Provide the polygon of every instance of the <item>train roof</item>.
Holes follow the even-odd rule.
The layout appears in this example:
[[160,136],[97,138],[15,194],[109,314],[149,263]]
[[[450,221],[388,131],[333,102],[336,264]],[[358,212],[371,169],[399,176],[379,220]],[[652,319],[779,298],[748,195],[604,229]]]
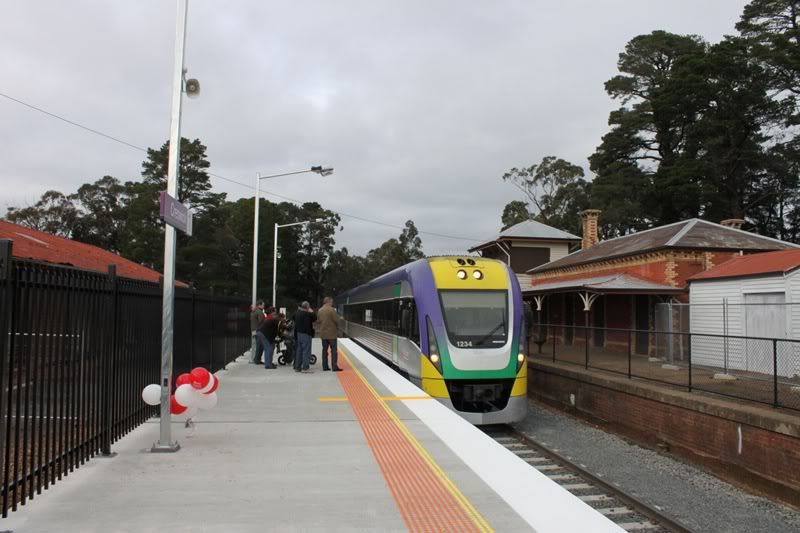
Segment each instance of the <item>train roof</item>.
[[401,266],[381,275],[366,283],[342,293],[335,298],[339,299],[343,299],[377,287],[392,285],[399,282],[407,281],[417,273],[427,266],[432,259],[451,259],[456,260],[460,258],[471,258],[479,260],[483,262],[503,262],[496,260],[468,255],[440,255],[426,257]]

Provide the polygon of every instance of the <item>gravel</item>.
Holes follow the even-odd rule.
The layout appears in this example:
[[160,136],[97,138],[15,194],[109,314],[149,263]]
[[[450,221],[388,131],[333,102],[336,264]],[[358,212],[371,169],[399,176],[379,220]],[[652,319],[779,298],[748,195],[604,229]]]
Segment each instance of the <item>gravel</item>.
[[702,468],[636,445],[583,421],[531,400],[529,414],[525,421],[515,424],[515,428],[642,501],[657,508],[692,531],[704,532],[800,532],[800,511],[744,491],[707,473]]

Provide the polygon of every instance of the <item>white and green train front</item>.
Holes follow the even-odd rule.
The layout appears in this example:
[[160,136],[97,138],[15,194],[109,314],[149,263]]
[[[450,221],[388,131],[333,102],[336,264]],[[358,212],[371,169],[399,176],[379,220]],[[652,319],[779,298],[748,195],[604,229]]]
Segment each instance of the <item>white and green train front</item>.
[[521,292],[515,275],[501,261],[470,257],[437,257],[416,261],[392,271],[336,298],[344,320],[343,327],[345,334],[389,362],[422,389],[475,424],[507,423],[521,420],[527,413],[527,369]]

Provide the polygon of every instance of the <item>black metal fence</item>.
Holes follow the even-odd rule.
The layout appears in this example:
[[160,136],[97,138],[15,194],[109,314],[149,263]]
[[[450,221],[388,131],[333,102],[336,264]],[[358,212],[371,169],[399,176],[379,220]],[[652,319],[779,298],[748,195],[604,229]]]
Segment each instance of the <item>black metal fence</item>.
[[538,324],[533,327],[529,342],[528,353],[533,357],[580,365],[587,369],[603,370],[633,378],[639,378],[685,388],[690,391],[702,391],[779,407],[800,410],[800,341],[795,340],[692,333],[684,333],[590,327],[556,324]]
[[[159,382],[161,351],[161,290],[158,284],[117,277],[112,265],[106,274],[11,259],[11,241],[0,241],[0,446],[0,495],[3,518],[97,454],[110,454],[112,443],[159,412],[158,408],[145,405],[140,395],[144,385]],[[189,288],[177,288],[174,329],[174,375],[200,365],[216,372],[250,347],[247,302],[235,298],[201,294]]]

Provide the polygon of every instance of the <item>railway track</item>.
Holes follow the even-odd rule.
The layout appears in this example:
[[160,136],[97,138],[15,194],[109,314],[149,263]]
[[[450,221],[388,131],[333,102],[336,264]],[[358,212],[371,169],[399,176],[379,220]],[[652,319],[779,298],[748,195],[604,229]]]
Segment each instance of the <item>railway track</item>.
[[532,439],[509,426],[489,426],[482,428],[484,432],[513,453],[611,520],[624,530],[632,532],[649,533],[671,532],[676,533],[689,533],[688,529],[664,515],[652,506],[648,505],[629,495]]

